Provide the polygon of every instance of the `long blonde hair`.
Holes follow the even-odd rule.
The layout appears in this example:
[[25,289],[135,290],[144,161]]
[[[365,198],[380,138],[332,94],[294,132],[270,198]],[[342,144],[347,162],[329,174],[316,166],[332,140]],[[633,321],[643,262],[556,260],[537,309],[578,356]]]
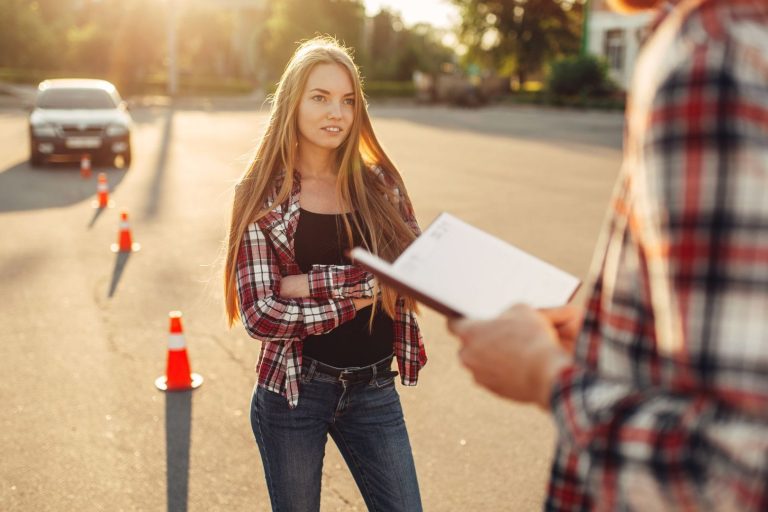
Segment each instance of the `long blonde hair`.
[[[310,73],[317,64],[339,64],[347,70],[353,83],[355,98],[353,121],[346,139],[336,151],[338,169],[337,188],[343,209],[355,211],[351,225],[346,215],[342,216],[348,240],[352,240],[353,229],[366,241],[370,251],[389,261],[393,261],[416,237],[402,218],[396,203],[398,199],[410,208],[410,202],[401,177],[393,163],[387,156],[375,136],[364,99],[359,72],[348,51],[332,38],[320,37],[301,44],[287,65],[273,98],[267,129],[257,149],[254,159],[236,186],[228,235],[224,280],[224,293],[228,324],[232,325],[240,316],[237,288],[237,261],[240,245],[248,226],[288,199],[293,185],[299,137],[297,118],[298,106]],[[393,318],[398,297],[396,291],[381,285],[381,304],[387,314]],[[369,169],[377,165],[385,175],[385,180],[399,189],[401,197],[395,199],[392,186],[386,185]],[[278,177],[283,171],[285,176],[273,202],[265,204],[274,189]],[[415,302],[404,298],[408,309],[416,309]],[[373,293],[378,293],[378,285]]]

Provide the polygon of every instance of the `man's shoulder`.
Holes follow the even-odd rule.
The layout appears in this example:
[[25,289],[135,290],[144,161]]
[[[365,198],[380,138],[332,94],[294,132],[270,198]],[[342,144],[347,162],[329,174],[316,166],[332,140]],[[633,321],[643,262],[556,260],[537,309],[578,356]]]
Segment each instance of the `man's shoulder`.
[[[677,21],[679,33],[685,38],[689,38],[701,43],[724,42],[742,42],[752,45],[766,43],[764,38],[768,36],[768,3],[764,0],[684,0],[677,5]],[[758,39],[754,40],[757,35]]]

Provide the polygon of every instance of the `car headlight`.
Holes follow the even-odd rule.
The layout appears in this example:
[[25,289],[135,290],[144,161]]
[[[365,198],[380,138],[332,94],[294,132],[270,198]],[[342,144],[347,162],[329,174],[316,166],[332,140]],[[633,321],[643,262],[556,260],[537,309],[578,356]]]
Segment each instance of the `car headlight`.
[[42,137],[55,137],[57,134],[55,125],[48,123],[42,123],[44,124],[33,125],[32,130],[35,136]]
[[127,134],[128,130],[126,126],[118,124],[110,124],[106,129],[106,135],[110,137],[121,136]]

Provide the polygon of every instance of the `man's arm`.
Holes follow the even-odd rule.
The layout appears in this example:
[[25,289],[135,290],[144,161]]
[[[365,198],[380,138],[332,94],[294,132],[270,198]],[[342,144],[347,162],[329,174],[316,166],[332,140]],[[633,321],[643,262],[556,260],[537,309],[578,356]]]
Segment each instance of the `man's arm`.
[[[549,410],[549,396],[557,375],[573,362],[570,353],[560,345],[558,331],[551,319],[554,314],[550,311],[549,316],[528,306],[516,305],[495,319],[485,321],[463,320],[451,320],[448,325],[451,332],[459,337],[461,344],[459,355],[462,362],[470,371],[478,384],[501,396],[520,402],[536,404],[544,410]],[[577,323],[578,308],[573,308],[568,316],[567,311],[558,312],[558,326],[569,326]]]

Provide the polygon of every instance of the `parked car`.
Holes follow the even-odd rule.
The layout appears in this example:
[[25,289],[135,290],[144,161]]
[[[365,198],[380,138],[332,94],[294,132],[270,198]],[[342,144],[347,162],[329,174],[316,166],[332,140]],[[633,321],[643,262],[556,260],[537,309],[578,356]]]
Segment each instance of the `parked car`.
[[113,164],[117,156],[121,156],[126,169],[132,160],[131,131],[132,120],[125,103],[121,98],[114,85],[104,80],[86,79],[56,79],[42,81],[39,85],[34,105],[29,117],[30,161],[31,166],[38,166],[47,161],[70,159],[78,159],[84,154],[88,154],[94,164]]

